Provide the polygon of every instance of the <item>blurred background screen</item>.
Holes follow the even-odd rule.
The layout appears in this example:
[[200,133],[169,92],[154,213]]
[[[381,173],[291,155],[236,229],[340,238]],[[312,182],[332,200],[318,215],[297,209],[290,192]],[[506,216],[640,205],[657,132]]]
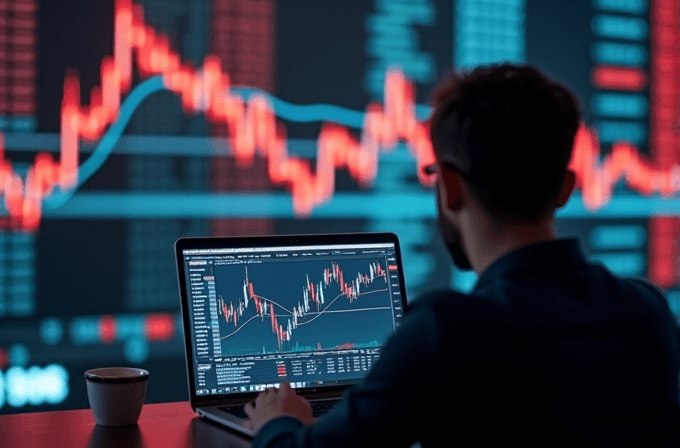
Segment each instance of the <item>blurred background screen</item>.
[[[44,2],[36,0],[0,0],[0,129],[4,136],[0,181],[0,414],[88,407],[83,371],[94,367],[124,365],[145,367],[152,373],[146,402],[188,400],[186,373],[173,244],[181,236],[391,231],[400,237],[409,301],[430,289],[451,287],[465,292],[475,284],[476,275],[454,271],[436,229],[434,195],[426,180],[418,177],[418,164],[426,161],[417,127],[397,126],[401,118],[427,119],[433,87],[448,70],[504,61],[534,64],[578,93],[590,134],[574,154],[581,186],[558,215],[558,233],[579,238],[589,257],[620,275],[647,277],[666,291],[672,311],[680,313],[678,259],[680,170],[673,168],[678,160],[680,107],[679,0],[295,0],[95,0]],[[403,102],[385,102],[386,85]],[[384,125],[367,126],[367,111]]]

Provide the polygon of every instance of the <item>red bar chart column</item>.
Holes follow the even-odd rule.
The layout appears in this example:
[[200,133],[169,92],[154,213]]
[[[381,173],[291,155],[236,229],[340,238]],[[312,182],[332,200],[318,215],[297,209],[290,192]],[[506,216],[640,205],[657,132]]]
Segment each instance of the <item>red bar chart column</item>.
[[36,127],[36,120],[35,115],[37,107],[36,103],[37,25],[37,13],[38,5],[36,0],[0,0],[0,130],[7,132],[19,131],[24,132],[34,131]]
[[[274,94],[276,77],[275,66],[275,35],[276,5],[274,0],[213,0],[212,11],[212,54],[219,56],[223,69],[229,74],[231,86],[246,86],[259,88]],[[219,156],[214,158],[211,164],[211,190],[220,192],[231,191],[265,191],[271,187],[264,159],[257,158],[251,167],[239,167],[233,157]],[[245,235],[268,234],[273,233],[273,222],[267,219],[216,219],[211,222],[212,235]],[[214,125],[213,134],[219,137],[227,137],[226,125]]]
[[[680,93],[680,79],[677,72],[680,67],[680,56],[675,49],[680,44],[679,13],[680,2],[676,0],[653,0],[651,4],[650,19],[651,31],[650,36],[652,52],[650,66],[652,80],[650,88],[651,115],[650,152],[657,167],[669,170],[678,160],[678,151],[680,147],[680,137],[677,130],[677,121],[680,116],[680,104],[678,100]],[[651,281],[664,288],[668,288],[678,283],[678,239],[680,228],[680,221],[675,216],[652,217],[649,222],[648,263],[649,268],[648,276]]]

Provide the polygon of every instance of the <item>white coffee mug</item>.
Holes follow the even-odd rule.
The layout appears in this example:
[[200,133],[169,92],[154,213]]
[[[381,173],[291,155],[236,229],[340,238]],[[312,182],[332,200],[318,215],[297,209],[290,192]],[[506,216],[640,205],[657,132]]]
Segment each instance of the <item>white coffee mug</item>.
[[148,371],[142,369],[125,367],[109,367],[87,370],[85,374],[87,386],[88,398],[96,424],[103,426],[127,426],[136,424],[142,409],[145,399],[149,375]]

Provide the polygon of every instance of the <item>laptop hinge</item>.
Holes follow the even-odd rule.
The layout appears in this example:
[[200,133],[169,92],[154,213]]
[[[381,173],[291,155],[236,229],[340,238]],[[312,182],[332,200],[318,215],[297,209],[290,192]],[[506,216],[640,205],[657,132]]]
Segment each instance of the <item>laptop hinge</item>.
[[342,397],[342,393],[343,392],[335,390],[337,391],[319,392],[315,393],[305,394],[305,398],[309,400],[313,400],[331,398],[338,398]]
[[[195,403],[195,407],[226,406],[242,404],[254,400],[257,396],[257,394],[246,396],[241,395],[241,396],[232,398],[222,397],[214,399],[206,400],[205,399]],[[320,389],[312,392],[308,391],[302,393],[308,400],[312,400],[330,398],[337,398],[343,395],[343,389],[334,388],[336,389],[327,391]]]
[[218,399],[204,400],[195,403],[196,408],[200,407],[221,406],[225,406],[242,404],[255,399],[256,395],[248,397],[249,396],[243,396],[231,398],[222,397]]

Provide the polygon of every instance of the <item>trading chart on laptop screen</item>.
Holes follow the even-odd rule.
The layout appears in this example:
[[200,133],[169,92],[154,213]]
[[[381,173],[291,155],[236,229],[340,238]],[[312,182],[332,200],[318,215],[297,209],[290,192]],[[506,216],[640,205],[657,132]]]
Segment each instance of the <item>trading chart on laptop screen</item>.
[[261,390],[272,384],[287,380],[295,387],[349,384],[364,376],[378,357],[380,348],[395,329],[403,315],[402,295],[394,244],[378,244],[309,246],[236,249],[200,249],[184,250],[185,272],[192,347],[196,395],[220,394]]
[[[88,407],[82,372],[96,366],[133,365],[151,370],[148,403],[188,399],[173,243],[180,236],[199,236],[390,231],[399,235],[409,299],[431,289],[450,287],[465,291],[475,285],[475,276],[453,270],[438,233],[433,192],[429,180],[419,175],[418,167],[433,159],[425,128],[433,86],[451,67],[468,68],[499,61],[535,64],[579,94],[586,122],[573,154],[580,185],[558,216],[558,232],[579,238],[589,257],[621,275],[647,277],[667,291],[672,311],[680,314],[678,164],[680,102],[678,0],[295,0],[72,0],[68,1],[0,0],[0,335],[0,414]],[[247,345],[240,333],[234,334],[234,347],[265,352],[292,347],[333,347],[346,341],[311,339],[302,324],[288,332],[288,317],[281,317],[285,333],[264,335],[264,347]],[[219,334],[257,313],[256,302],[229,289],[219,290],[227,315]],[[316,286],[336,270],[332,260],[278,278],[300,300],[307,277],[296,279],[304,271]],[[246,275],[257,295],[279,297],[255,266]],[[379,286],[378,265],[341,265],[344,273],[375,275],[366,290]],[[242,288],[246,271],[226,265],[222,274]],[[369,344],[376,339],[367,334],[347,342]],[[288,294],[281,305],[302,310]],[[342,306],[366,306],[363,295]],[[376,326],[383,315],[375,311]]]

